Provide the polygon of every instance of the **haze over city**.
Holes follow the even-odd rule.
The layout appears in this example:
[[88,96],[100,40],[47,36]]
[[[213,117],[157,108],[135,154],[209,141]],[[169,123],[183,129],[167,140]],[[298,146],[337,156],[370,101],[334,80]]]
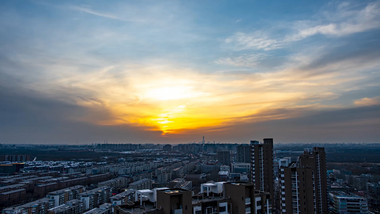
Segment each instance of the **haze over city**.
[[206,141],[247,143],[253,138],[274,137],[278,143],[375,143],[380,142],[380,1],[322,1],[310,2],[288,1],[94,1],[1,1],[0,9],[0,143],[80,144],[101,142],[126,143],[177,143],[198,142],[206,135]]

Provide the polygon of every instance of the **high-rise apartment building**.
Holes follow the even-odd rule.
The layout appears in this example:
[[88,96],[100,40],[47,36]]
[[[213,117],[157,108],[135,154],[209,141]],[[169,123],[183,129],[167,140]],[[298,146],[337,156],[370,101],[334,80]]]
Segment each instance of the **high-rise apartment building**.
[[254,184],[255,190],[258,190],[270,193],[271,198],[273,198],[274,191],[273,168],[273,138],[266,138],[262,144],[257,141],[250,141],[251,157],[251,170],[250,181]]
[[297,166],[297,163],[293,163],[285,168],[281,168],[281,213],[306,213],[315,213],[315,197],[313,185],[313,171],[309,168],[301,168]]
[[327,196],[327,178],[326,161],[326,157],[324,148],[320,147],[315,147],[309,151],[305,151],[299,158],[299,163],[301,167],[306,168],[310,168],[313,172],[314,178],[316,205],[316,209],[317,213],[328,213]]
[[327,205],[327,187],[326,164],[324,148],[316,147],[311,151],[307,150],[299,157],[297,163],[290,163],[290,161],[280,161],[281,202],[281,213],[317,213],[322,214],[328,212]]
[[251,154],[250,149],[250,145],[248,144],[242,144],[237,146],[237,162],[240,163],[249,163],[251,162],[251,158],[250,156]]

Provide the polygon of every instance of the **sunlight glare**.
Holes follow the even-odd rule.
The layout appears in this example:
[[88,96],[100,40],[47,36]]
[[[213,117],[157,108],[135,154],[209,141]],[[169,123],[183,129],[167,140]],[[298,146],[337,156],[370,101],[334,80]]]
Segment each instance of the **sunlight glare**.
[[144,97],[151,99],[158,100],[162,101],[171,100],[185,99],[195,97],[199,95],[199,93],[194,92],[192,88],[193,87],[185,86],[165,86],[167,87],[162,87],[154,88],[149,90],[145,93]]

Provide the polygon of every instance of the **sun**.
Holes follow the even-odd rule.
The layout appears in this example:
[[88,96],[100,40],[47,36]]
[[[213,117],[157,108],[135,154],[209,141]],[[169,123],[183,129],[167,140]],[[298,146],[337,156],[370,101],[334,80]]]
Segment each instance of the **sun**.
[[[204,105],[210,102],[210,98],[212,95],[212,91],[206,90],[205,86],[201,84],[201,81],[196,81],[189,79],[162,79],[153,77],[145,80],[141,79],[131,82],[133,86],[129,92],[135,96],[128,100],[122,100],[119,105],[112,105],[112,113],[119,116],[115,120],[105,121],[101,123],[107,125],[124,124],[126,123],[135,125],[151,131],[160,131],[162,135],[183,133],[188,130],[192,130],[203,127],[209,127],[219,125],[225,121],[218,118],[219,113],[214,105],[212,108],[205,108]],[[114,96],[118,99],[124,95],[123,90],[114,90]]]

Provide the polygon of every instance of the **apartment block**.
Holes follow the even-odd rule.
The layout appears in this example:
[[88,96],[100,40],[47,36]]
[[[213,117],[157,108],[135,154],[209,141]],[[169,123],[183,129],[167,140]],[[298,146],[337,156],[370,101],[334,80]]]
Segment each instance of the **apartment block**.
[[270,194],[272,198],[274,193],[273,166],[273,138],[265,138],[262,143],[255,141],[250,141],[251,157],[251,170],[250,181],[254,184],[255,190],[271,193]]

